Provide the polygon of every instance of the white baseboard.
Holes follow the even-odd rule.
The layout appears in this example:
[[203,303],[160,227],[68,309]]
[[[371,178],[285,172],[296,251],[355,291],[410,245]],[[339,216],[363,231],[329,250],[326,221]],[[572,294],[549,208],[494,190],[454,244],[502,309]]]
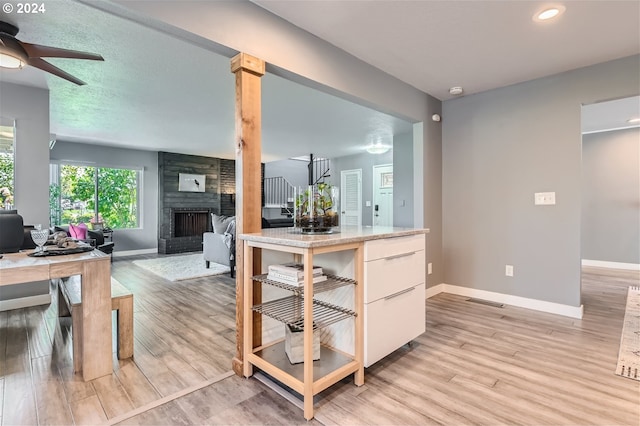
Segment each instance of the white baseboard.
[[45,294],[25,297],[5,300],[0,300],[0,311],[6,311],[16,309],[47,304],[51,304],[51,296],[49,292]]
[[582,259],[582,266],[600,267],[603,268],[616,269],[625,270],[640,271],[640,264],[603,261],[584,259]]
[[545,301],[500,293],[441,283],[426,290],[427,298],[432,297],[442,292],[485,300],[539,311],[556,314],[579,319],[583,318],[583,305],[577,307]]
[[428,299],[440,293],[444,292],[445,285],[444,283],[440,283],[440,284],[427,288],[426,289],[425,293],[426,299]]
[[149,249],[130,250],[124,251],[116,251],[114,250],[112,254],[113,257],[122,257],[138,255],[147,254],[154,254],[158,253],[158,249],[156,248],[153,248]]

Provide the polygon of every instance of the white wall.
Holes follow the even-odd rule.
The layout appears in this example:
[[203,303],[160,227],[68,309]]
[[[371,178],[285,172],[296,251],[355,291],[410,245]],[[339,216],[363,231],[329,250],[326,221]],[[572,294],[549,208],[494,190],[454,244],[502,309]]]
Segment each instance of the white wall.
[[[443,181],[444,281],[450,284],[563,304],[575,307],[580,306],[581,128],[581,105],[603,100],[639,95],[640,89],[640,56],[634,56],[445,102],[443,106]],[[533,206],[534,192],[556,191],[557,204],[553,206]],[[505,264],[514,265],[514,277],[505,277]]]

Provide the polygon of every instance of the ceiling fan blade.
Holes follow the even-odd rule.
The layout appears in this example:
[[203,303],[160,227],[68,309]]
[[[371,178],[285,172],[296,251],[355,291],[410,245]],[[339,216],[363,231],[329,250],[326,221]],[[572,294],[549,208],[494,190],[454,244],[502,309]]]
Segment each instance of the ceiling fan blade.
[[104,61],[104,58],[100,55],[87,52],[78,51],[59,48],[28,43],[20,42],[29,57],[29,58],[48,57],[78,59],[82,59]]
[[28,58],[28,64],[35,67],[69,81],[78,85],[85,85],[86,83],[55,66],[45,61],[40,58]]

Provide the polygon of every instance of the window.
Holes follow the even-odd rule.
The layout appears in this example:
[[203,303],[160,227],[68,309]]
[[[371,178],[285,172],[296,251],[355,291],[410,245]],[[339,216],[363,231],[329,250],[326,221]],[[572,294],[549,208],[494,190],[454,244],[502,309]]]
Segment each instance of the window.
[[91,224],[95,227],[100,226],[109,227],[113,229],[134,228],[140,227],[139,219],[140,181],[141,172],[135,169],[99,167],[69,164],[51,164],[50,204],[52,224],[86,223]]
[[1,200],[0,210],[4,207],[5,201],[9,204],[16,204],[13,198],[14,192],[14,130],[13,125],[10,125],[9,121],[4,120],[0,120],[0,202]]

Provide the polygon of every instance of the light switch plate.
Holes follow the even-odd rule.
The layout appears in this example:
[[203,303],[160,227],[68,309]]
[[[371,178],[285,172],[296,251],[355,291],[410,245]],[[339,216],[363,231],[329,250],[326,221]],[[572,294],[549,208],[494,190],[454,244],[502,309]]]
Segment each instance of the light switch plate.
[[555,205],[556,203],[555,196],[555,192],[544,192],[542,193],[535,193],[534,197],[534,201],[535,205]]
[[371,201],[365,201],[365,206],[367,207],[371,207]]
[[427,272],[429,275],[432,274],[432,264],[430,261],[427,266]]
[[514,273],[513,265],[506,265],[505,270],[505,275],[509,277],[513,277]]

